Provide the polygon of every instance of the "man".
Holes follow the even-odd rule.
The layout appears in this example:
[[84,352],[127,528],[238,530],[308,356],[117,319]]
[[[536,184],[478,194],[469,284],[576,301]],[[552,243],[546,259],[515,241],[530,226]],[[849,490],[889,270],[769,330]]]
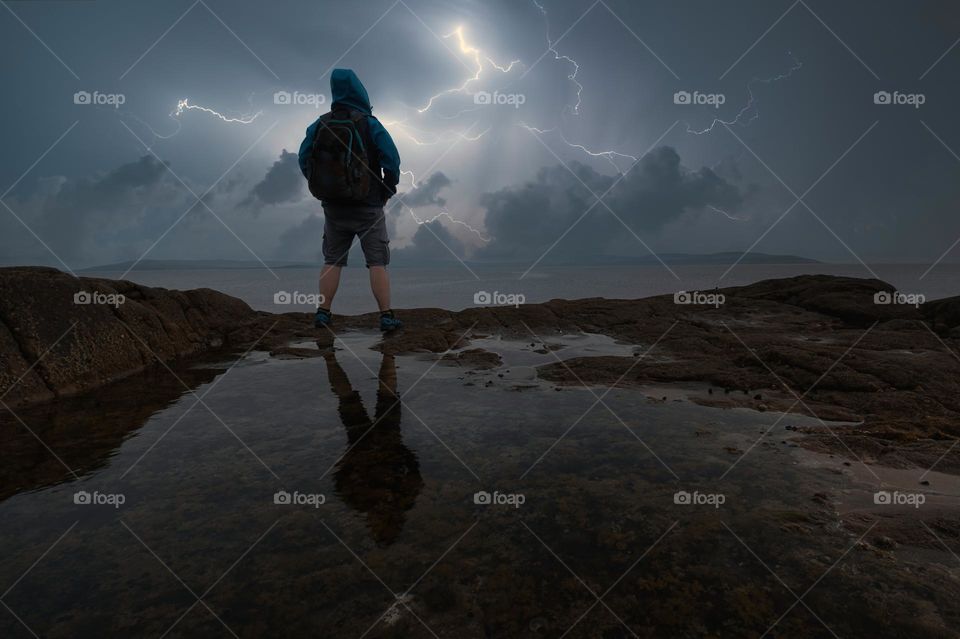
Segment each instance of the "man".
[[390,260],[389,244],[383,207],[396,190],[400,173],[400,157],[391,136],[373,115],[367,91],[351,69],[334,69],[330,80],[332,99],[331,110],[308,127],[299,151],[299,165],[310,186],[311,192],[322,201],[325,219],[322,249],[324,261],[319,280],[320,303],[313,322],[317,328],[327,327],[332,323],[331,306],[339,285],[341,270],[347,263],[347,257],[354,238],[359,238],[369,272],[371,289],[380,309],[380,330],[393,331],[403,326],[395,316],[391,306],[389,277],[386,268]]

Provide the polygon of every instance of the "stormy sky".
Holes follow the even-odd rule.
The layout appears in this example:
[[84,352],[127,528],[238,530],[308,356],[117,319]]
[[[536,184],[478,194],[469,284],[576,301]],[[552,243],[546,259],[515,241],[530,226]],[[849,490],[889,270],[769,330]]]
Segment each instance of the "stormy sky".
[[957,123],[960,11],[955,1],[701,1],[571,0],[388,0],[346,4],[311,1],[191,0],[143,3],[99,0],[5,0],[0,8],[0,35],[5,99],[0,104],[4,145],[0,160],[0,262],[76,268],[124,260],[167,259],[317,260],[323,213],[304,187],[295,156],[306,127],[329,106],[329,70],[352,67],[367,86],[375,113],[393,134],[402,158],[401,199],[387,209],[398,259],[465,258],[520,262],[682,252],[751,251],[794,254],[835,262],[958,262],[960,234],[960,127]]

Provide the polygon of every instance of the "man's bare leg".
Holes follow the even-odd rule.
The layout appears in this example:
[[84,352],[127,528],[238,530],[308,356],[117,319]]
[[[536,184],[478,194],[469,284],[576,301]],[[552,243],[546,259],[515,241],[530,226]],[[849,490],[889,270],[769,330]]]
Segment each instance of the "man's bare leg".
[[369,266],[369,274],[371,289],[381,312],[391,310],[390,284],[388,273],[384,266]]
[[342,267],[328,264],[324,264],[321,270],[319,281],[319,291],[321,295],[321,302],[319,307],[329,311],[339,286]]

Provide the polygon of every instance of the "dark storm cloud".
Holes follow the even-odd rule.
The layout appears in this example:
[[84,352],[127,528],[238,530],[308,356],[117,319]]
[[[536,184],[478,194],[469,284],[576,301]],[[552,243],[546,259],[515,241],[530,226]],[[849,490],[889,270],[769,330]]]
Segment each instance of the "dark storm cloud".
[[[635,233],[656,232],[686,212],[712,206],[726,210],[741,205],[742,195],[739,189],[706,167],[693,171],[684,168],[676,151],[669,147],[659,147],[646,156],[620,181],[614,185],[616,178],[602,174],[583,164],[572,163],[569,170],[561,165],[541,169],[533,181],[484,195],[480,203],[486,208],[485,227],[494,240],[479,252],[479,256],[495,258],[536,257],[575,223],[577,227],[557,247],[557,255],[588,257],[604,254],[619,248],[630,233],[602,203],[594,206],[595,198],[614,186],[603,202]],[[578,223],[577,221],[589,208],[589,213]]]
[[[203,257],[231,259],[255,259],[244,243],[255,246],[255,252],[264,252],[275,243],[279,231],[274,220],[268,225],[242,212],[239,202],[242,195],[250,191],[249,180],[241,188],[224,180],[210,190],[187,179],[182,184],[172,173],[168,162],[146,155],[101,174],[78,178],[55,176],[38,179],[34,188],[9,195],[4,201],[13,212],[0,220],[0,255],[6,263],[49,264],[74,269],[147,257],[153,259],[187,259]],[[203,196],[202,204],[194,194]]]
[[464,256],[464,246],[462,242],[451,234],[449,230],[438,221],[422,223],[415,233],[410,244],[402,248],[393,251],[393,257],[398,262],[432,261],[447,260],[453,261]]
[[12,207],[62,259],[83,258],[99,238],[115,237],[127,227],[141,225],[146,212],[145,204],[160,199],[166,200],[183,198],[182,190],[172,184],[165,163],[147,155],[98,176],[74,179],[63,177],[46,178],[39,183],[39,188],[29,196],[14,199]]
[[278,247],[274,254],[276,259],[291,261],[303,260],[316,261],[320,259],[320,243],[323,233],[324,220],[322,216],[310,214],[306,219],[288,228],[280,234]]
[[299,167],[297,154],[288,152],[284,149],[279,157],[269,169],[263,179],[253,187],[249,194],[242,204],[253,209],[257,210],[264,205],[273,205],[300,201],[305,195],[305,181]]
[[442,207],[446,206],[446,199],[440,196],[439,193],[443,188],[450,186],[452,182],[444,173],[437,171],[408,192],[402,195],[403,203],[410,207],[415,208],[427,206],[435,206]]

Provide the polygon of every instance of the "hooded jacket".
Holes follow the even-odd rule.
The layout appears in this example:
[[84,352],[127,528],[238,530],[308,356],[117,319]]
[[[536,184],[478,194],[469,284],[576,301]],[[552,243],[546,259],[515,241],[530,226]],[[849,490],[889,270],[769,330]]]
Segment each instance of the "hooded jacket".
[[[338,69],[332,71],[330,82],[332,101],[331,110],[335,110],[338,106],[345,106],[368,115],[369,131],[374,143],[383,175],[383,183],[390,189],[391,193],[381,195],[374,193],[369,204],[381,207],[390,195],[396,191],[400,173],[400,157],[392,138],[377,118],[372,115],[372,109],[367,91],[352,69]],[[311,151],[312,144],[319,121],[319,118],[307,128],[305,137],[299,149],[299,165],[302,173],[307,177],[307,161]]]

